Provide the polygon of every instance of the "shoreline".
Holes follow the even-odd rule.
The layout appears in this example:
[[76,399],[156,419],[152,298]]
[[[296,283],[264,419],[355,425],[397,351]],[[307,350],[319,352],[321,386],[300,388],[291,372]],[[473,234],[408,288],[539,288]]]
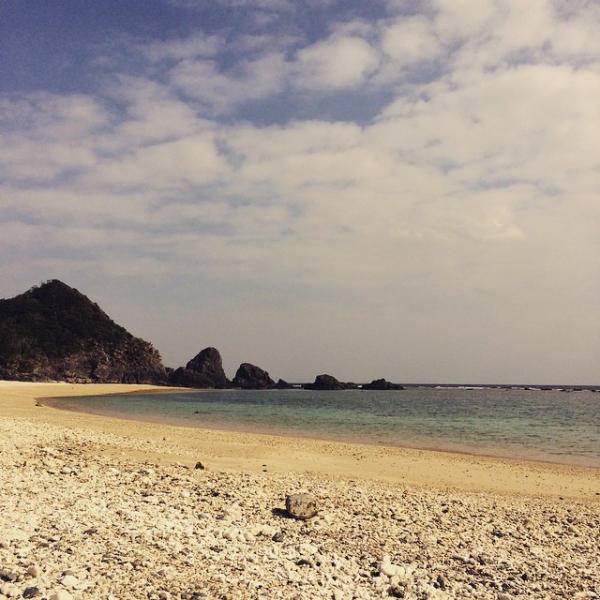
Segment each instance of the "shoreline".
[[[355,440],[343,437],[325,436],[298,435],[292,431],[263,431],[247,426],[240,426],[221,423],[205,423],[200,427],[183,422],[154,420],[121,415],[117,413],[104,412],[97,412],[92,409],[87,410],[81,407],[75,408],[64,406],[56,406],[52,404],[53,399],[60,402],[61,397],[47,397],[39,399],[46,401],[43,405],[54,410],[72,413],[92,415],[98,417],[153,425],[174,427],[189,430],[211,431],[247,435],[267,436],[277,438],[296,440],[319,443],[333,443],[380,448],[385,448],[436,453],[443,455],[458,456],[505,461],[512,461],[535,464],[542,464],[595,470],[600,473],[600,465],[584,464],[585,458],[581,462],[546,459],[539,457],[529,457],[494,454],[491,450],[487,452],[477,452],[469,449],[447,448],[436,448],[435,446],[386,442],[378,442],[370,440]],[[152,393],[168,393],[172,391],[189,391],[189,388],[169,388],[168,391],[159,389],[146,391],[142,390],[135,390],[127,393],[103,394],[101,396],[116,396]],[[193,390],[200,392],[207,390]]]
[[[77,396],[169,391],[177,389],[154,386],[119,384],[97,384],[33,383],[0,381],[0,416],[21,417],[39,423],[55,424],[83,430],[89,429],[163,445],[162,451],[153,453],[154,458],[165,462],[193,465],[197,459],[214,469],[225,469],[256,473],[300,473],[370,480],[440,489],[449,489],[476,492],[585,499],[600,502],[600,469],[543,461],[527,460],[390,445],[327,440],[219,429],[171,425],[57,409],[43,404],[44,399]],[[137,460],[145,457],[131,455]]]

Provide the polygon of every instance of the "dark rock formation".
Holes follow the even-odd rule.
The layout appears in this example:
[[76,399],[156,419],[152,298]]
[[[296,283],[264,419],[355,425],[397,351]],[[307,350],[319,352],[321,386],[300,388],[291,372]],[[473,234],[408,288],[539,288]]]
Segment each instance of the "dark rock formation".
[[362,385],[362,389],[367,390],[375,390],[379,391],[394,390],[405,390],[404,386],[386,381],[385,379],[378,379],[373,381],[369,384]]
[[75,382],[166,384],[167,375],[158,351],[149,343],[133,336],[114,322],[94,303],[78,291],[57,280],[52,280],[11,299],[0,299],[0,379],[31,381],[62,381]]
[[340,382],[335,378],[330,375],[324,374],[316,377],[315,382],[312,384],[305,386],[307,389],[323,391],[337,390],[341,390],[345,389],[344,384]]
[[187,363],[186,367],[180,367],[171,373],[169,379],[169,383],[175,386],[197,388],[225,388],[230,386],[222,366],[222,359],[218,350],[212,347],[208,347],[203,350]]
[[279,379],[275,385],[276,390],[277,389],[291,389],[294,387],[289,383],[287,382],[282,379]]
[[249,363],[242,363],[238,369],[232,383],[234,387],[238,387],[242,389],[272,389],[275,387],[275,383],[270,377],[268,373],[262,369]]

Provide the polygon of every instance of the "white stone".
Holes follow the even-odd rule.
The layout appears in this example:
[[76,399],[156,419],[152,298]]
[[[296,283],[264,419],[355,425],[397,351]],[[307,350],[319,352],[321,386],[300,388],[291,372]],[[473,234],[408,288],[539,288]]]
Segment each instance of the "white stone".
[[319,549],[315,546],[309,543],[302,543],[304,544],[300,544],[299,549],[300,553],[304,555],[313,555],[317,553]]
[[261,531],[261,535],[269,537],[271,537],[277,533],[277,529],[267,524],[262,526]]
[[399,576],[401,573],[400,568],[396,565],[391,564],[390,557],[386,555],[383,558],[380,564],[380,571],[384,576],[390,577]]
[[19,588],[15,585],[11,583],[7,582],[8,583],[4,583],[0,589],[0,593],[8,598],[16,597],[21,595]]
[[75,576],[71,575],[66,575],[61,579],[60,583],[66,587],[73,588],[79,584],[79,581]]
[[73,595],[72,597],[71,593],[66,590],[57,590],[50,595],[49,600],[73,600]]

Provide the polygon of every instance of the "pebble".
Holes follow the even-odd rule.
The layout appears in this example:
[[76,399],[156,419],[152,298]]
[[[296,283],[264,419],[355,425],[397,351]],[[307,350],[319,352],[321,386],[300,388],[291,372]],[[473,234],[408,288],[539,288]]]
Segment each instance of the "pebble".
[[0,588],[0,593],[8,598],[16,597],[20,595],[20,590],[17,586],[12,583],[6,582]]
[[35,578],[39,577],[41,573],[40,569],[37,565],[33,565],[29,567],[28,566],[27,573],[30,575]]
[[64,586],[68,588],[74,588],[79,585],[79,581],[75,576],[68,574],[61,579],[60,583]]
[[[250,474],[185,468],[195,460],[168,443],[145,441],[0,417],[0,600],[20,597],[59,600],[144,598],[150,600],[253,599],[370,600],[395,597],[410,600],[523,600],[527,598],[598,598],[600,563],[600,500],[563,502],[546,499],[426,489],[380,482],[295,474]],[[124,450],[163,452],[181,456],[180,465],[158,465],[128,460]],[[281,499],[296,495],[308,496],[316,508],[309,520],[279,510]]]
[[73,600],[73,597],[71,593],[65,590],[57,590],[50,595],[49,600]]

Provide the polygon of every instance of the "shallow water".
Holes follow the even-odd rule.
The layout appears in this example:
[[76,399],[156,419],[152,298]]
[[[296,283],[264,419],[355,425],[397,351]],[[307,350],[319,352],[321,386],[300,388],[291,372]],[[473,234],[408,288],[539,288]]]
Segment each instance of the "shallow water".
[[417,388],[398,391],[373,391],[353,390],[330,392],[300,390],[238,391],[195,391],[56,399],[48,403],[58,408],[167,424],[266,433],[301,437],[395,445],[600,467],[600,393],[502,389],[447,389]]

